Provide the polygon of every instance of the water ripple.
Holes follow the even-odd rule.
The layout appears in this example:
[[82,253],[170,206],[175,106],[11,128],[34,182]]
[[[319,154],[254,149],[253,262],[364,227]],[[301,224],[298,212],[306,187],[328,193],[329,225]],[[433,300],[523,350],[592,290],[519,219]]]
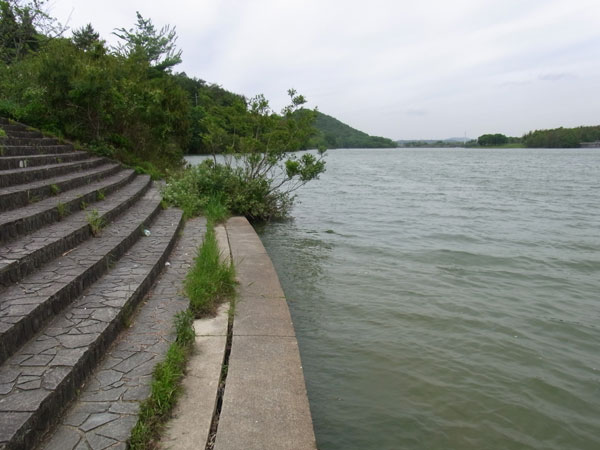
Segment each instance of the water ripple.
[[267,225],[260,233],[278,271],[290,305],[298,336],[319,449],[520,449],[593,450],[600,448],[600,214],[597,195],[600,189],[600,152],[593,150],[407,150],[331,151],[326,175],[300,193],[294,221]]

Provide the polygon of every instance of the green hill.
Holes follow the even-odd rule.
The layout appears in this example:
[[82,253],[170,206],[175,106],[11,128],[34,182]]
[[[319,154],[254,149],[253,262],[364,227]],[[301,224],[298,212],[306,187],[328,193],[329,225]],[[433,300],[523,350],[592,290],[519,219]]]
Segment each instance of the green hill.
[[309,147],[314,148],[322,146],[330,149],[337,148],[392,148],[398,146],[395,142],[387,138],[375,136],[371,136],[361,131],[355,129],[331,116],[318,112],[316,118],[314,125],[317,130],[317,134],[309,141]]

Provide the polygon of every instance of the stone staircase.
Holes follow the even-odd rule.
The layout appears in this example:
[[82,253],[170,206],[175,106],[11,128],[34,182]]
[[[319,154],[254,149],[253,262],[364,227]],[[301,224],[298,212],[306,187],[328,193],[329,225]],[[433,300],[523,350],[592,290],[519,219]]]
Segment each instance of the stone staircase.
[[59,422],[61,415],[73,401],[110,346],[128,322],[129,317],[146,294],[163,268],[183,224],[181,210],[162,208],[158,189],[147,175],[139,175],[113,161],[76,150],[71,146],[15,123],[0,118],[0,127],[8,135],[0,138],[0,449],[34,449],[46,434]]

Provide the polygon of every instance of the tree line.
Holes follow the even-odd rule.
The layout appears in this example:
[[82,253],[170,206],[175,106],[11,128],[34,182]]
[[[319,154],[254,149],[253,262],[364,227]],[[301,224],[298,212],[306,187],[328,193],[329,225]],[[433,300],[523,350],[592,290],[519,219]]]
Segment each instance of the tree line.
[[[176,48],[177,35],[173,26],[158,27],[138,12],[133,26],[114,29],[118,43],[111,47],[90,24],[75,30],[68,36],[65,28],[46,12],[46,0],[13,0],[0,2],[0,115],[30,124],[52,134],[75,141],[99,153],[119,159],[142,170],[162,172],[166,169],[181,167],[184,153],[214,153],[238,148],[244,138],[251,136],[251,100],[223,89],[218,85],[180,73],[174,73],[174,69],[182,60],[182,51]],[[307,137],[304,143],[293,142],[296,147],[307,146]]]
[[[315,131],[313,127],[316,111],[304,109],[305,98],[292,89],[288,91],[291,103],[280,112],[273,111],[267,99],[260,94],[250,98],[232,93],[218,86],[173,70],[182,60],[182,51],[177,49],[175,28],[170,26],[158,27],[138,12],[133,27],[114,29],[118,43],[111,47],[90,24],[74,31],[67,38],[65,28],[47,13],[45,0],[13,0],[0,2],[0,114],[36,127],[60,137],[67,138],[99,154],[115,158],[143,172],[159,177],[171,174],[164,198],[185,210],[188,216],[201,213],[210,205],[220,204],[229,211],[259,220],[287,214],[294,198],[292,192],[325,171],[324,147],[317,153],[294,154],[289,152],[305,148]],[[224,156],[225,164],[218,163],[216,158],[195,169],[184,169],[184,153],[207,153]]]

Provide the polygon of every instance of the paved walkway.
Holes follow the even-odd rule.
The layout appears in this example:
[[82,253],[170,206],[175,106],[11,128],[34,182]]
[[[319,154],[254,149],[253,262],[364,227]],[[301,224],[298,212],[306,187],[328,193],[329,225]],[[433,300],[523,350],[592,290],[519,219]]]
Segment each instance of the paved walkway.
[[215,450],[295,450],[316,449],[316,444],[297,342],[287,303],[274,268],[258,236],[245,218],[236,217],[229,220],[226,225],[230,245],[239,283],[233,330],[233,337],[222,409],[215,444]]
[[140,401],[148,397],[150,390],[151,374],[156,363],[164,357],[166,350],[174,338],[173,327],[173,318],[176,312],[184,310],[189,302],[181,293],[181,283],[189,269],[203,238],[206,224],[203,218],[188,220],[183,234],[169,259],[170,264],[159,278],[150,295],[142,304],[131,327],[123,333],[107,353],[104,359],[83,389],[73,407],[66,413],[52,438],[41,448],[61,450],[106,449],[125,449],[131,430],[136,423]]

